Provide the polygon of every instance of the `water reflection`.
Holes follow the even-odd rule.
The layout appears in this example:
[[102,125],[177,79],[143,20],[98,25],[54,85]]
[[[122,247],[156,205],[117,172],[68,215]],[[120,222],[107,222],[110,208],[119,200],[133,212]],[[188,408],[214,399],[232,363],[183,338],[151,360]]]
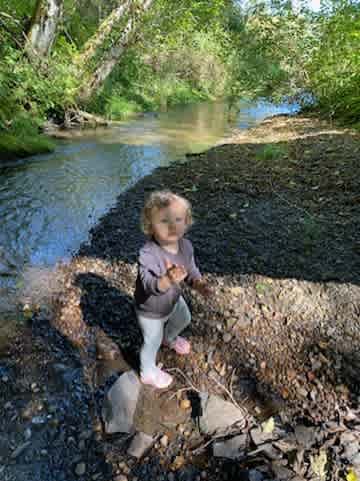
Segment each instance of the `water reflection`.
[[25,265],[50,265],[71,255],[87,237],[89,229],[114,202],[118,194],[158,166],[163,166],[180,159],[188,152],[198,152],[210,147],[236,127],[247,128],[267,116],[275,113],[295,111],[297,107],[286,105],[275,106],[265,102],[252,103],[241,102],[236,116],[226,103],[217,102],[183,106],[166,113],[145,115],[141,118],[119,124],[115,127],[82,132],[81,137],[60,142],[55,152],[51,154],[32,157],[0,169],[0,249],[0,289],[13,288],[16,283],[16,273],[21,273]]

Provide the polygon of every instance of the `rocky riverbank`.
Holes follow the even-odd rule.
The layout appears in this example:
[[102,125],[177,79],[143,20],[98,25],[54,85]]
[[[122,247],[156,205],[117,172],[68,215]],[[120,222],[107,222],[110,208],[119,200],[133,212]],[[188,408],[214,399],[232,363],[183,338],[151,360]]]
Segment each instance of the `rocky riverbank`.
[[[42,307],[32,318],[31,336],[15,334],[12,342],[2,348],[0,363],[2,418],[0,444],[0,471],[6,480],[117,479],[199,480],[338,479],[360,475],[359,375],[360,371],[360,236],[358,228],[360,217],[360,135],[311,118],[278,116],[265,121],[255,129],[235,133],[221,145],[199,155],[188,156],[186,163],[158,169],[119,197],[116,206],[102,218],[71,263],[56,270],[57,286],[46,299],[32,299]],[[188,334],[194,348],[190,356],[182,360],[164,348],[159,359],[167,368],[175,368],[176,384],[164,393],[145,390],[134,416],[135,429],[154,437],[154,443],[139,460],[127,453],[130,435],[106,434],[100,414],[105,396],[119,374],[137,366],[137,353],[142,339],[134,319],[131,302],[136,271],[136,254],[144,239],[138,229],[139,215],[146,193],[159,188],[170,188],[185,196],[193,203],[195,223],[189,235],[195,246],[199,266],[217,293],[209,304],[190,291],[184,292],[192,308],[193,322]],[[216,394],[245,410],[253,420],[235,432],[215,436],[198,431],[187,390]],[[236,434],[241,435],[224,445],[219,443]]]

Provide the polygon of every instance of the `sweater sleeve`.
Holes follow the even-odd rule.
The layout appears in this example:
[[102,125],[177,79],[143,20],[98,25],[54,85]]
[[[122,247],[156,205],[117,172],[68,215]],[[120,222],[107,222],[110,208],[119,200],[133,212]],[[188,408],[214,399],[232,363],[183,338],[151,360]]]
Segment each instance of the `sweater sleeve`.
[[138,260],[138,266],[139,278],[143,287],[144,293],[150,295],[159,295],[164,293],[158,289],[158,279],[161,275],[159,266],[156,258],[153,253],[150,249],[141,249]]
[[201,278],[201,274],[195,262],[193,246],[189,240],[187,240],[186,247],[188,251],[189,259],[188,271],[188,275],[185,280],[189,285],[192,285],[193,281],[194,281]]

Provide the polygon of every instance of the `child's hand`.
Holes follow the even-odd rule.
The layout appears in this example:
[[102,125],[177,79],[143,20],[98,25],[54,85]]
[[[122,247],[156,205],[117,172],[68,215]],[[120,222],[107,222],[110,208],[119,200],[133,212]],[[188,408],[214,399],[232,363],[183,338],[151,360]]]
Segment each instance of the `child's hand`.
[[165,266],[167,270],[166,275],[168,278],[171,284],[178,284],[184,280],[187,276],[188,275],[186,270],[184,266],[170,263],[166,258],[165,262]]
[[212,297],[214,294],[214,292],[210,287],[207,282],[201,279],[198,279],[193,282],[193,288],[203,296],[207,298]]

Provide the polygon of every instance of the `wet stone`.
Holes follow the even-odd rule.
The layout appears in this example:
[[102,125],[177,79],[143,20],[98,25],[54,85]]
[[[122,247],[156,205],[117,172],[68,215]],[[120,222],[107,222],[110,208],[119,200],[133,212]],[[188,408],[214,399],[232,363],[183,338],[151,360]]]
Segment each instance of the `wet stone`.
[[206,433],[214,433],[225,429],[235,424],[244,420],[244,413],[231,403],[215,395],[210,395],[209,397],[201,396],[201,399],[203,415],[200,419],[200,426],[202,431]]
[[248,477],[249,475],[249,481],[262,481],[264,478],[263,474],[259,471],[255,469],[251,469],[249,472]]
[[128,371],[121,376],[111,388],[108,393],[102,412],[105,423],[105,430],[108,434],[120,432],[129,433],[133,430],[133,419],[140,390],[141,387],[140,382],[134,371]]
[[83,462],[79,463],[78,463],[75,468],[75,474],[80,477],[84,475],[86,471],[86,464]]
[[244,452],[247,442],[247,434],[243,434],[234,437],[230,439],[223,442],[215,442],[213,445],[213,455],[216,457],[222,457],[230,459],[236,459],[243,456]]
[[146,433],[138,432],[134,437],[128,449],[127,453],[132,456],[133,456],[138,459],[142,457],[147,450],[152,446],[154,442],[154,438]]
[[301,445],[305,447],[309,447],[311,445],[315,442],[315,428],[303,426],[304,425],[297,425],[295,428],[295,435],[297,442]]

